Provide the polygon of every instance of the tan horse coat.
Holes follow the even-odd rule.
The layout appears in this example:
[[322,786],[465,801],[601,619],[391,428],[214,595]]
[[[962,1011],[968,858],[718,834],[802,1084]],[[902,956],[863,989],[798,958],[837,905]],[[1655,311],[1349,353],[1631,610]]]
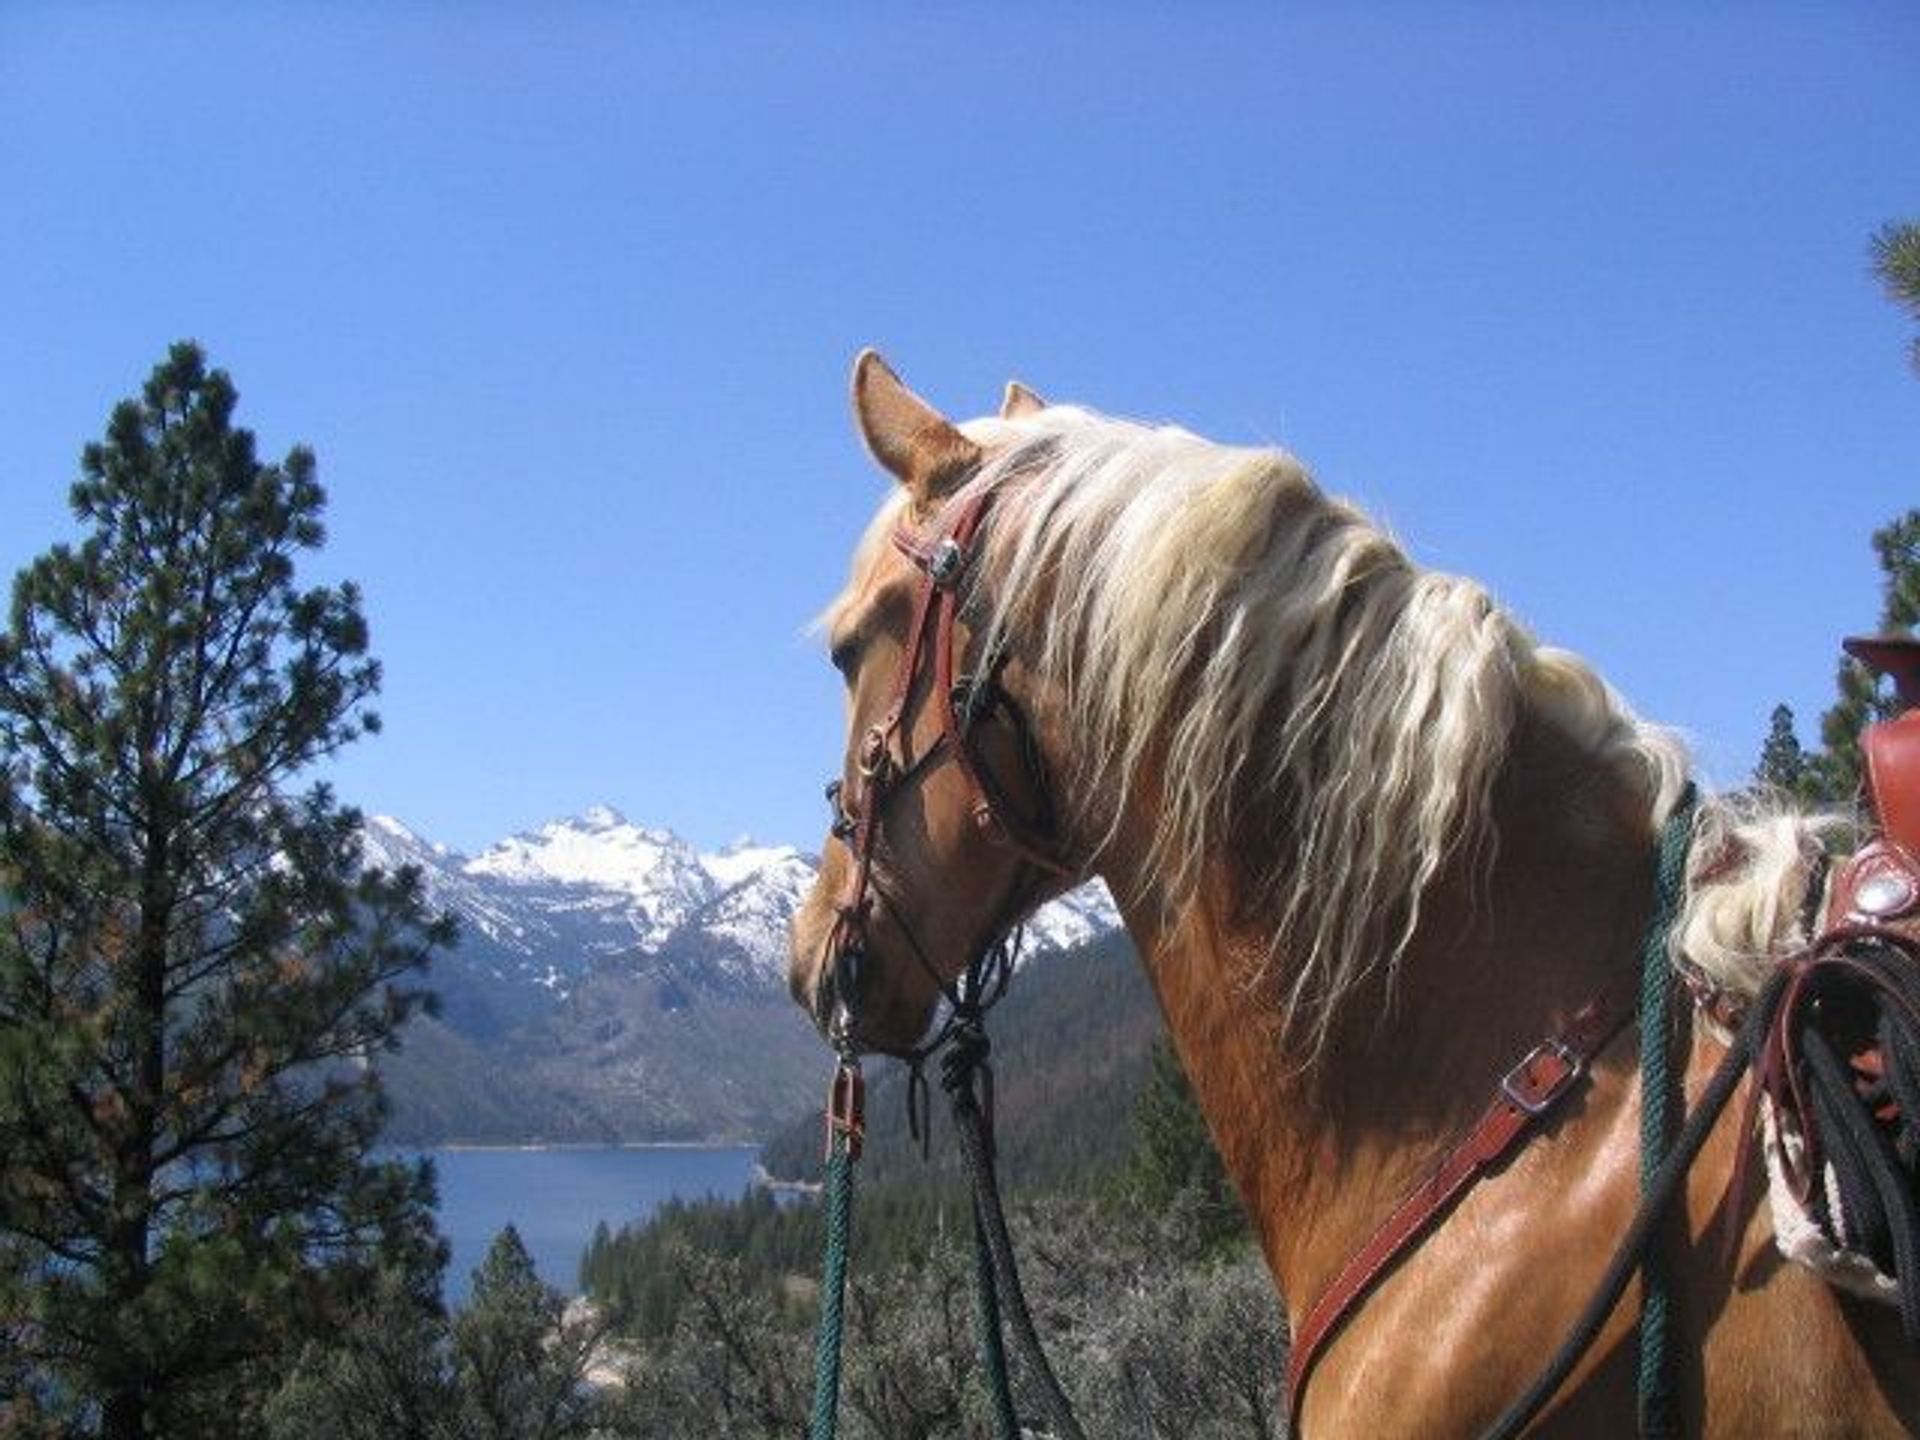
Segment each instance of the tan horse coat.
[[[1557,721],[1521,707],[1490,785],[1492,855],[1456,854],[1434,876],[1394,962],[1356,975],[1303,1064],[1285,1013],[1290,956],[1276,952],[1266,893],[1247,878],[1293,819],[1282,798],[1248,808],[1194,883],[1173,885],[1160,855],[1169,797],[1150,759],[1131,776],[1116,810],[1080,795],[1069,836],[1113,890],[1152,979],[1180,1054],[1295,1325],[1352,1252],[1466,1130],[1513,1063],[1634,963],[1651,897],[1646,791]],[[1582,1305],[1635,1210],[1638,1181],[1637,1035],[1631,1026],[1610,1044],[1588,1083],[1506,1169],[1483,1182],[1376,1288],[1327,1347],[1308,1385],[1296,1432],[1304,1437],[1471,1437],[1497,1417],[1543,1366]],[[1756,1192],[1740,1199],[1738,1259],[1723,1261],[1724,1212],[1737,1148],[1738,1096],[1694,1168],[1674,1281],[1682,1414],[1699,1435],[1718,1437],[1900,1435],[1920,1430],[1920,1377],[1891,1310],[1844,1297],[1778,1255]],[[952,768],[933,773],[887,817],[884,891],[867,934],[877,972],[859,998],[858,1034],[872,1046],[909,1045],[934,1001],[933,979],[907,955],[903,931],[943,975],[957,974],[981,939],[982,908],[1018,878],[1018,862],[969,823]],[[994,452],[920,403],[870,352],[856,368],[855,408],[872,452],[908,489],[906,518],[923,521]],[[853,581],[827,618],[837,661],[849,676],[849,760],[893,676],[913,572],[883,539],[898,517],[885,512],[859,553]],[[1633,1434],[1636,1297],[1633,1290],[1533,1434],[1595,1437]],[[825,940],[848,868],[844,845],[827,844],[819,884],[794,922],[793,992],[823,1023],[834,1005]],[[1050,772],[1073,776],[1079,742],[1058,695],[1023,668],[1033,655],[1015,628],[1007,681],[1037,718]],[[1689,1094],[1698,1093],[1721,1050],[1691,1027],[1672,1042],[1686,1049]],[[1008,414],[1030,414],[1038,400],[1010,390]],[[918,718],[902,736],[908,751],[927,740]]]

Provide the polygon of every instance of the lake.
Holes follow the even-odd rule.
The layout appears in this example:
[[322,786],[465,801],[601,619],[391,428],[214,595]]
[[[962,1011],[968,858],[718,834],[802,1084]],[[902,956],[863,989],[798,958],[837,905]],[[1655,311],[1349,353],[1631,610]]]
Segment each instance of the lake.
[[452,1252],[445,1276],[445,1297],[450,1306],[465,1300],[472,1276],[496,1234],[508,1223],[515,1225],[543,1280],[570,1295],[578,1292],[578,1261],[602,1218],[613,1229],[645,1217],[670,1198],[739,1197],[747,1188],[758,1153],[758,1146],[517,1149],[438,1149],[426,1152],[434,1162],[439,1182],[438,1222]]

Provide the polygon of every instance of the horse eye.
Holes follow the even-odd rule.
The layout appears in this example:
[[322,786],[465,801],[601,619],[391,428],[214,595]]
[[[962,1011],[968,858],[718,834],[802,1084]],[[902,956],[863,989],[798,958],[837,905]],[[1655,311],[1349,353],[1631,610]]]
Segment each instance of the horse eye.
[[830,662],[836,670],[850,677],[857,661],[860,647],[857,639],[851,637],[834,644],[829,651]]

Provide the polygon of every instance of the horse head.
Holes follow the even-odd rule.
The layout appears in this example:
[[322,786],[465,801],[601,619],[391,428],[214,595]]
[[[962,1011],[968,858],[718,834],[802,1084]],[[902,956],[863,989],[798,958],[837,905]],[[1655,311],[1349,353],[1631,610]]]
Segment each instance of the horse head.
[[817,882],[793,921],[790,984],[795,997],[837,1045],[862,1050],[905,1052],[922,1036],[941,997],[957,998],[963,976],[1038,904],[1060,889],[1073,868],[1061,860],[1046,779],[1048,745],[1039,720],[1046,708],[1013,646],[986,642],[984,622],[991,608],[984,542],[1006,477],[982,472],[1023,439],[1017,422],[1045,407],[1031,391],[1010,384],[998,419],[956,426],[911,392],[875,352],[857,359],[851,387],[856,421],[871,455],[899,483],[856,553],[849,582],[824,619],[831,658],[847,686],[847,741],[839,775],[827,788],[832,818]]

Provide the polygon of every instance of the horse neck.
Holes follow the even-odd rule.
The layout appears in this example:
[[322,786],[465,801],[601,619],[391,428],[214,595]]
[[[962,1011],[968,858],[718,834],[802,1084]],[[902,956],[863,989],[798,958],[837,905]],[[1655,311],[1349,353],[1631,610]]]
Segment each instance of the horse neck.
[[1217,873],[1198,899],[1174,911],[1129,869],[1127,835],[1148,835],[1155,808],[1145,796],[1105,872],[1142,954],[1191,1084],[1296,1318],[1398,1201],[1469,1126],[1513,1063],[1604,987],[1621,995],[1651,897],[1646,805],[1545,726],[1523,721],[1492,800],[1500,841],[1489,874],[1443,874],[1394,979],[1368,981],[1342,1004],[1323,1054],[1307,1069],[1288,1055],[1279,1016],[1264,1007],[1248,978],[1267,953],[1269,938],[1257,925],[1231,920],[1232,876]]

